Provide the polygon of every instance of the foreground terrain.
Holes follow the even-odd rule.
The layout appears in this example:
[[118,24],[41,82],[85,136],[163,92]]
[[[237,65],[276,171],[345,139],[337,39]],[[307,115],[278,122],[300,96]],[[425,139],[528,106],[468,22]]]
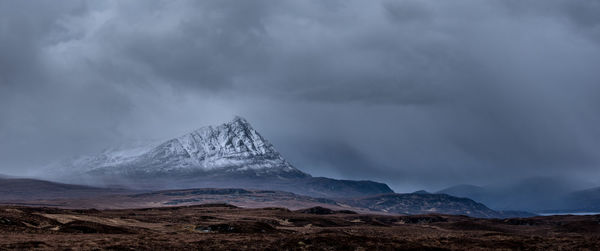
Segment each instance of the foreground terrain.
[[279,208],[246,209],[224,204],[207,204],[194,206],[107,210],[85,210],[8,206],[0,206],[0,249],[96,249],[135,250],[144,249],[257,250],[361,250],[422,249],[447,250],[508,249],[571,250],[575,249],[600,250],[600,216],[556,216],[504,219],[481,219],[462,216],[434,215],[401,216],[360,214],[346,210],[336,211],[320,207],[292,211]]

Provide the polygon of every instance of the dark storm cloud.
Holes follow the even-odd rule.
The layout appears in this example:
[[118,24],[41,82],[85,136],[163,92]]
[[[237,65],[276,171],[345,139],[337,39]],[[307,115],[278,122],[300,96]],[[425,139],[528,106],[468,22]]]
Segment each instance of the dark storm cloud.
[[282,1],[181,1],[25,2],[0,2],[0,171],[10,173],[34,168],[55,159],[98,150],[137,139],[165,139],[204,125],[222,122],[237,114],[245,116],[299,168],[318,175],[383,180],[397,188],[436,187],[458,183],[480,183],[543,175],[582,177],[600,184],[600,177],[594,176],[600,157],[596,149],[600,149],[600,71],[600,33],[599,2],[591,0],[509,1]]

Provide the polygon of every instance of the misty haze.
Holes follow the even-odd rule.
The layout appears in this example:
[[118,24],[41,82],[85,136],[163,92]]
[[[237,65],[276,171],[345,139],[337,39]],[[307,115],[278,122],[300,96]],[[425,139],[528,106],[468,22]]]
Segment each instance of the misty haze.
[[600,4],[597,0],[467,0],[445,1],[421,0],[323,0],[77,1],[0,1],[0,234],[0,249],[114,249],[125,250],[138,249],[347,250],[470,250],[475,249],[600,250]]

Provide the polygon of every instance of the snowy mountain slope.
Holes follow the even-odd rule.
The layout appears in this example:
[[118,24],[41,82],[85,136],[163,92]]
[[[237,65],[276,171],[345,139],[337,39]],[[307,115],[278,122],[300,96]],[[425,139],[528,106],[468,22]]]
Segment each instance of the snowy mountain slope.
[[303,177],[310,176],[295,168],[282,157],[267,140],[262,137],[246,120],[237,116],[233,121],[215,127],[211,126],[201,128],[185,135],[167,141],[157,146],[143,147],[104,153],[96,156],[79,158],[69,163],[63,164],[69,172],[78,174],[111,175],[156,175],[198,172],[214,173],[223,172],[249,172],[259,176],[269,175],[287,177]]
[[323,197],[355,196],[393,192],[387,185],[369,181],[348,181],[323,178],[314,178],[294,167],[282,157],[280,153],[243,118],[237,116],[231,121],[218,126],[208,126],[159,144],[127,150],[107,151],[97,156],[83,157],[62,163],[57,167],[52,168],[59,177],[55,180],[96,185],[116,185],[134,188],[152,189],[193,188],[204,187],[227,188],[231,187],[281,190]]

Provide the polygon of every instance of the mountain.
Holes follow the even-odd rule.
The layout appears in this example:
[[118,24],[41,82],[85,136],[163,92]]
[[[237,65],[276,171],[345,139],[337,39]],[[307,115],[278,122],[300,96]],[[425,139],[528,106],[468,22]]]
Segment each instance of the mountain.
[[152,177],[166,175],[188,175],[192,173],[202,173],[206,175],[218,175],[242,173],[246,175],[292,177],[308,177],[309,175],[302,172],[295,168],[284,159],[267,140],[262,137],[246,120],[240,117],[235,117],[233,121],[215,127],[211,126],[201,128],[185,135],[167,141],[157,146],[143,147],[118,151],[106,152],[96,156],[79,158],[71,162],[68,171],[96,176],[115,176]]
[[534,177],[516,181],[510,184],[491,185],[485,186],[463,185],[459,185],[451,187],[438,191],[437,193],[469,198],[482,203],[496,210],[515,210],[538,211],[553,209],[560,209],[572,207],[573,203],[569,202],[566,198],[572,190],[572,185],[558,178]]
[[578,212],[600,212],[600,187],[593,188],[571,192],[562,198],[566,206],[560,210],[555,210],[553,211]]
[[[459,185],[447,188],[436,193],[468,198],[481,202],[497,210],[519,210],[532,211],[542,213],[564,213],[587,212],[600,212],[600,187],[574,191],[566,185],[559,182],[552,182],[552,179],[527,179],[512,186],[488,186],[482,187],[470,185]],[[538,181],[536,182],[526,182],[528,181]]]
[[378,211],[391,213],[408,214],[431,214],[435,213],[442,214],[456,214],[482,218],[530,217],[535,215],[524,212],[505,212],[492,210],[483,204],[479,203],[467,198],[460,198],[444,194],[413,193],[399,194],[387,194],[371,196],[360,198],[354,198],[339,200],[343,203],[354,207],[365,208],[374,211]]
[[467,198],[482,202],[486,200],[487,195],[488,191],[484,188],[479,186],[465,184],[461,184],[444,189],[437,192],[439,194],[446,194],[454,196]]
[[487,218],[525,217],[534,215],[514,212],[510,213],[494,211],[481,204],[465,198],[459,198],[443,194],[427,194],[423,193],[401,194],[389,194],[352,198],[317,198],[295,194],[290,192],[262,190],[231,188],[203,188],[172,190],[146,191],[94,187],[59,183],[32,179],[15,178],[13,179],[0,179],[0,204],[14,204],[30,206],[48,206],[66,208],[79,208],[118,209],[173,206],[188,206],[201,204],[226,203],[247,208],[284,207],[293,210],[306,208],[323,207],[340,211],[351,211],[374,214],[433,214],[456,214]]
[[423,190],[419,190],[412,193],[417,194],[432,194],[428,192],[429,191]]
[[284,159],[279,152],[244,119],[236,116],[233,121],[217,126],[207,126],[154,146],[145,146],[127,150],[109,151],[90,157],[82,157],[56,165],[51,169],[58,174],[56,178],[62,181],[100,185],[115,185],[126,186],[138,189],[176,189],[206,187],[221,188],[242,188],[280,190],[321,197],[348,197],[387,193],[393,192],[386,184],[369,181],[360,181],[338,180],[312,176],[297,169]]

